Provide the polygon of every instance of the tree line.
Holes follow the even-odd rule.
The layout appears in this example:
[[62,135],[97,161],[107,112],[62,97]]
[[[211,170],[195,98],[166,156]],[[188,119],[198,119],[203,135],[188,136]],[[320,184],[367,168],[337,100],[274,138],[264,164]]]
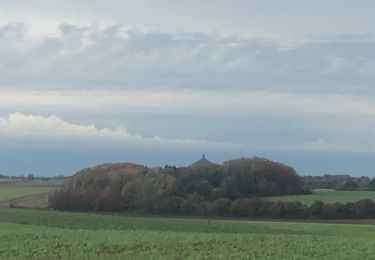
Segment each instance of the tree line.
[[322,176],[303,176],[301,177],[305,187],[312,189],[324,189],[345,190],[349,191],[358,190],[366,190],[375,191],[375,178],[370,178],[366,176],[357,177],[353,177],[349,175],[324,175]]

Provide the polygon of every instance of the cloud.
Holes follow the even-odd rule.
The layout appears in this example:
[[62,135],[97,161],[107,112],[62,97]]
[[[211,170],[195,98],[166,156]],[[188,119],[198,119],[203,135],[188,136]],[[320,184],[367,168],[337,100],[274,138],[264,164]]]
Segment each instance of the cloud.
[[151,91],[139,90],[118,90],[106,91],[102,90],[82,91],[3,91],[0,97],[0,109],[7,111],[15,110],[45,112],[49,111],[62,112],[70,111],[95,112],[110,114],[116,113],[121,111],[127,114],[146,115],[166,114],[179,116],[190,115],[200,116],[204,115],[209,116],[229,115],[236,116],[250,115],[277,116],[296,118],[326,117],[357,118],[366,118],[372,121],[375,115],[375,97],[367,96],[335,94],[315,94],[285,93],[265,91],[243,91],[213,90],[209,91],[167,90]]
[[35,137],[67,137],[90,138],[106,138],[113,139],[134,137],[139,138],[139,136],[130,136],[126,129],[121,128],[110,130],[107,128],[99,129],[93,125],[85,125],[71,124],[64,121],[54,115],[47,117],[29,115],[25,115],[17,112],[11,114],[6,118],[1,118],[0,123],[1,134],[5,136],[26,137],[34,138]]
[[31,144],[37,147],[63,147],[78,148],[83,146],[87,147],[126,148],[142,147],[145,148],[190,148],[194,147],[215,148],[230,148],[241,147],[241,144],[208,142],[204,140],[182,139],[164,139],[157,136],[149,137],[144,137],[140,135],[130,134],[125,128],[119,127],[114,129],[104,128],[99,128],[94,125],[84,125],[68,123],[56,116],[52,115],[47,117],[31,115],[27,115],[17,112],[8,115],[7,117],[0,118],[0,143],[4,145],[27,146]]
[[24,23],[8,24],[0,27],[0,38],[2,42],[0,53],[0,65],[1,71],[0,88],[39,89],[73,89],[88,90],[105,88],[114,90],[139,89],[153,90],[158,89],[169,89],[210,90],[214,89],[288,92],[299,93],[311,93],[350,94],[354,93],[373,94],[374,70],[375,55],[372,51],[375,46],[375,36],[371,35],[314,39],[301,41],[285,40],[271,40],[202,33],[170,33],[139,26],[129,26],[117,24],[110,26],[61,24],[55,32],[31,38],[30,28]]
[[304,2],[271,0],[270,2],[239,0],[234,4],[229,1],[145,1],[116,1],[57,1],[35,0],[31,6],[18,1],[0,1],[0,42],[0,144],[8,150],[12,147],[30,147],[37,153],[39,147],[63,147],[73,152],[82,147],[107,148],[120,147],[133,155],[133,148],[145,148],[156,147],[158,152],[164,149],[184,149],[232,151],[236,154],[255,154],[259,151],[328,151],[375,152],[375,111],[375,52],[375,35],[373,13],[374,1],[365,0],[359,4],[343,0]]
[[[22,91],[3,91],[0,96],[0,115],[7,119],[8,113],[18,119],[6,120],[7,123],[0,128],[0,138],[11,125],[7,135],[22,132],[25,126],[16,124],[18,120],[27,122],[27,133],[18,144],[31,142],[51,146],[51,142],[56,146],[66,143],[65,139],[76,140],[83,143],[107,146],[156,147],[220,147],[224,149],[235,149],[243,151],[276,150],[344,151],[359,152],[375,151],[374,135],[375,131],[375,101],[372,96],[338,95],[324,94],[326,95],[269,92],[261,91],[241,91],[231,92],[223,90],[209,91],[115,91],[94,90],[90,91]],[[24,114],[33,115],[43,115],[38,117],[32,116],[30,122],[26,120]],[[76,141],[69,141],[69,145],[77,146]],[[19,111],[23,114],[16,116],[12,111]],[[64,122],[61,118],[68,118],[71,123]],[[131,129],[135,134],[130,134],[127,128]],[[96,140],[92,144],[87,140]],[[44,141],[41,135],[47,136]],[[38,119],[38,123],[30,124]],[[36,133],[38,138],[31,134]],[[32,129],[31,126],[40,128]]]
[[200,139],[173,139],[161,138],[157,136],[147,137],[135,134],[130,134],[124,127],[119,127],[111,129],[107,128],[99,128],[93,124],[89,125],[74,124],[65,121],[54,115],[43,117],[44,116],[27,115],[17,112],[4,117],[0,118],[0,144],[4,147],[15,147],[56,148],[88,148],[92,147],[101,148],[112,148],[132,149],[136,148],[151,149],[159,148],[170,149],[219,149],[247,152],[252,151],[349,151],[354,151],[353,146],[322,140],[311,141],[295,144],[272,144],[266,145],[246,143],[218,142],[208,141]]
[[1,0],[0,5],[0,10],[5,10],[0,17],[0,22],[7,21],[24,20],[37,25],[43,30],[62,21],[67,21],[71,23],[90,23],[94,21],[98,23],[149,24],[173,29],[210,32],[215,31],[222,31],[228,34],[241,33],[258,37],[291,37],[311,35],[339,35],[351,33],[361,33],[374,32],[374,22],[373,15],[374,3],[370,0],[362,0],[360,6],[352,1],[332,0],[327,2],[323,0],[305,1],[285,0],[281,2],[277,0],[261,1],[238,0],[234,3],[226,0],[207,0],[203,2],[198,0],[180,1],[158,0],[154,1],[144,0],[133,1],[127,0],[108,0],[104,2],[99,0],[83,1],[66,0],[62,1],[34,0],[32,5],[25,5],[21,0]]

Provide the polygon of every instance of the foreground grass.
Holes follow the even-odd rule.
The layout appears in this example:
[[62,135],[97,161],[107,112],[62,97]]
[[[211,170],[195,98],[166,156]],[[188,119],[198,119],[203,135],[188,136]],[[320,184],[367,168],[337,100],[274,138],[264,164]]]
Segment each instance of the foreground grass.
[[[0,208],[0,259],[374,259],[375,249],[375,225],[298,223],[237,220],[224,220],[181,218],[163,218],[139,217],[110,214],[76,213],[8,208]],[[21,186],[0,187],[0,201],[42,192],[47,192],[58,186],[52,185],[25,183]],[[322,192],[318,191],[313,195],[305,195],[305,203],[312,203],[319,194],[335,201],[351,198],[354,202],[359,197],[353,198],[353,192]],[[359,196],[373,194],[375,199],[375,193],[355,192]]]
[[63,212],[11,209],[2,208],[0,212],[0,259],[54,259],[58,258],[67,259],[371,259],[375,252],[375,226],[367,225],[353,225],[250,221],[194,219],[184,218],[154,218],[102,215],[83,213],[67,213]]
[[266,198],[266,199],[274,201],[299,201],[304,204],[309,205],[316,201],[316,200],[320,200],[324,202],[333,203],[338,202],[343,203],[354,202],[358,201],[362,199],[371,199],[375,201],[375,191],[346,191],[324,190],[313,190],[313,194],[309,195],[302,195],[282,196],[278,196]]
[[0,237],[0,254],[3,258],[28,259],[34,258],[41,259],[54,259],[58,258],[67,259],[194,259],[369,259],[373,256],[375,243],[363,238],[352,239],[344,237],[330,236],[275,234],[266,234],[202,233],[159,231],[142,230],[134,231],[98,230],[71,230],[33,226],[24,226],[16,224],[0,223],[1,232]]

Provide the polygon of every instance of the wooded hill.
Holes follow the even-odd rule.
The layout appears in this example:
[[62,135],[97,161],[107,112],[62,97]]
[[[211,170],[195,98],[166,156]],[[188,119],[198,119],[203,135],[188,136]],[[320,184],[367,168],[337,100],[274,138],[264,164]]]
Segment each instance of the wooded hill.
[[252,157],[254,158],[243,158],[227,161],[222,164],[215,164],[204,158],[188,167],[179,168],[167,165],[165,167],[151,168],[131,163],[107,164],[85,169],[78,172],[69,179],[61,189],[51,196],[49,201],[52,208],[64,210],[119,211],[134,211],[175,214],[203,214],[210,210],[215,205],[224,201],[265,196],[301,194],[309,193],[309,189],[304,189],[300,178],[292,167],[263,158]]

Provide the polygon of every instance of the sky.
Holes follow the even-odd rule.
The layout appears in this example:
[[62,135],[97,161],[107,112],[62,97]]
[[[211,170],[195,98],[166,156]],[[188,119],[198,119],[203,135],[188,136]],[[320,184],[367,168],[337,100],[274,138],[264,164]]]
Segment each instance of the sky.
[[375,2],[368,0],[353,1],[341,0],[324,1],[284,0],[237,0],[177,1],[157,0],[119,1],[77,0],[57,1],[37,0],[33,1],[3,0],[0,4],[0,174],[50,176],[59,174],[70,175],[80,169],[102,163],[130,161],[152,166],[174,165],[185,166],[198,159],[204,152],[208,159],[219,163],[232,158],[258,156],[265,157],[291,165],[302,175],[343,174],[375,176]]

